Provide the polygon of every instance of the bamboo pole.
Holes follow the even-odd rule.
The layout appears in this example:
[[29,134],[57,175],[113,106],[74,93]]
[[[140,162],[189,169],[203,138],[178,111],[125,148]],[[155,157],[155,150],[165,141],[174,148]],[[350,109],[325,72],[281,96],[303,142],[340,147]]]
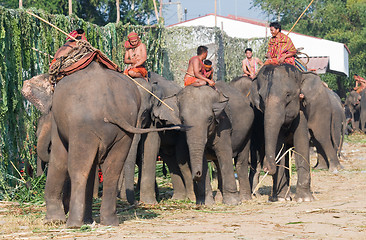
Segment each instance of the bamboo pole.
[[315,0],[312,0],[307,7],[302,13],[292,27],[287,34],[288,36],[294,28],[296,26],[298,22],[304,14],[314,1]]
[[126,76],[131,80],[134,82],[143,89],[149,93],[159,101],[172,111],[174,112],[174,109],[172,108],[162,100],[153,93],[147,89],[142,85],[134,79],[128,75],[127,74],[123,74]]
[[69,10],[68,8],[69,12],[69,16],[71,16],[73,11],[72,10],[72,0],[68,0],[68,4]]
[[116,23],[118,24],[120,20],[120,4],[119,0],[116,0],[116,12],[117,16]]
[[157,7],[156,0],[153,0],[155,14],[157,19],[158,24],[159,23],[159,19]]
[[[28,11],[26,11],[27,13],[48,24],[56,29],[61,32],[68,36],[72,39],[76,41],[80,41],[79,40],[73,37],[56,26],[52,24],[44,19]],[[128,75],[125,74],[126,76],[139,86],[149,93],[166,106],[171,110],[174,111],[174,109],[172,108],[163,101],[150,91],[144,87],[139,83]],[[94,49],[96,50],[97,49],[93,47],[93,49]]]

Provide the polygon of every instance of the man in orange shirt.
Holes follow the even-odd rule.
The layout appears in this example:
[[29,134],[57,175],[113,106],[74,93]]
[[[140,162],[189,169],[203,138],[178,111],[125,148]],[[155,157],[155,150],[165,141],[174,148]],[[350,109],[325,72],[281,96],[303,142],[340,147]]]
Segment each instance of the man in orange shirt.
[[184,85],[186,86],[190,85],[197,86],[202,86],[207,84],[211,86],[215,86],[215,82],[212,80],[203,75],[203,70],[204,66],[203,62],[207,57],[208,52],[208,48],[205,46],[199,46],[197,49],[197,55],[191,58],[189,61],[188,69],[184,78]]
[[277,22],[272,22],[270,25],[270,31],[272,35],[272,36],[269,41],[268,48],[268,50],[266,56],[268,59],[265,64],[280,64],[285,63],[293,65],[295,65],[295,59],[294,57],[297,52],[297,51],[294,45],[289,37],[281,32],[281,25]]

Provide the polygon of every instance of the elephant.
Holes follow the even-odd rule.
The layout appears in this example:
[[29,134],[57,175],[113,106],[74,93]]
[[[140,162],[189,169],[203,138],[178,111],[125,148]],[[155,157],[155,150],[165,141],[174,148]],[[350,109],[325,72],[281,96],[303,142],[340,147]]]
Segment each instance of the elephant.
[[360,94],[361,98],[360,105],[360,127],[363,132],[366,133],[366,89],[364,89]]
[[[205,198],[202,203],[209,204],[213,203],[212,190],[207,180],[209,176],[207,174],[207,163],[206,159],[211,159],[218,163],[218,172],[221,176],[222,180],[222,185],[223,204],[238,204],[240,200],[244,200],[251,199],[251,193],[249,185],[248,172],[248,164],[250,140],[251,128],[254,116],[249,100],[242,96],[239,91],[222,81],[217,81],[214,88],[207,86],[196,87],[192,86],[188,86],[182,89],[177,95],[179,114],[183,125],[187,126],[186,136],[193,180],[200,183],[198,186],[200,192],[204,191]],[[239,196],[237,189],[234,173],[232,158],[235,158],[236,168],[238,175],[240,187]]]
[[133,135],[137,133],[141,134],[153,131],[162,131],[170,129],[179,129],[179,127],[156,129],[141,129],[135,127],[141,103],[140,94],[135,84],[125,76],[120,73],[105,68],[97,62],[91,62],[87,67],[63,78],[56,86],[53,96],[51,115],[51,139],[52,145],[45,191],[46,211],[45,222],[66,222],[61,196],[65,182],[69,176],[71,183],[71,193],[69,215],[66,223],[67,227],[80,227],[84,222],[92,222],[91,209],[95,168],[99,164],[102,170],[104,179],[102,202],[100,212],[100,222],[104,225],[118,225],[119,223],[116,213],[117,182],[132,142]]
[[286,63],[281,65],[266,65],[262,67],[257,76],[252,83],[250,98],[255,107],[263,113],[265,153],[264,171],[273,176],[273,190],[270,200],[274,201],[289,200],[289,176],[285,167],[288,167],[288,159],[281,159],[278,166],[276,162],[276,157],[279,153],[282,145],[285,151],[293,146],[296,152],[295,159],[298,177],[294,200],[299,202],[304,201],[312,201],[313,199],[310,187],[311,177],[310,173],[309,152],[309,136],[307,124],[307,120],[304,113],[304,109],[300,109],[300,91],[302,79],[302,74],[293,66]]
[[302,73],[301,93],[304,95],[303,103],[305,116],[306,116],[311,137],[317,149],[318,155],[318,162],[315,168],[322,169],[328,169],[332,172],[336,172],[342,168],[337,155],[338,149],[341,144],[341,141],[343,129],[343,122],[345,125],[345,115],[339,97],[334,95],[334,93],[324,85],[320,78],[317,74],[310,72]]
[[[253,192],[254,188],[258,185],[261,168],[263,161],[265,152],[264,151],[264,130],[263,121],[264,123],[263,114],[258,109],[254,107],[254,119],[252,129],[253,134],[251,135],[250,146],[250,164],[251,166],[249,171],[249,175],[250,185]],[[239,76],[230,81],[229,85],[237,89],[241,92],[243,96],[246,96],[249,100],[253,99],[250,96],[251,93],[252,79],[247,76]]]
[[360,128],[360,110],[361,95],[357,92],[353,90],[352,90],[346,98],[345,104],[348,108],[351,114],[351,123],[353,130],[359,130]]
[[[173,198],[181,199],[188,195],[190,199],[194,199],[192,192],[186,193],[185,184],[191,183],[184,183],[183,177],[175,157],[175,153],[176,143],[181,134],[176,131],[168,131],[166,132],[153,132],[142,135],[144,136],[135,135],[133,143],[128,157],[126,161],[126,165],[124,171],[125,190],[121,184],[119,184],[120,197],[124,195],[124,191],[126,191],[126,198],[131,204],[135,202],[134,195],[134,184],[133,177],[136,162],[139,167],[139,171],[140,201],[149,204],[157,204],[156,196],[155,169],[156,160],[159,150],[166,155],[164,159],[168,166],[170,173],[174,190]],[[139,112],[149,112],[149,121],[143,121],[142,127],[158,127],[167,126],[172,124],[176,125],[180,125],[180,120],[177,114],[177,107],[175,95],[182,88],[172,81],[167,80],[158,74],[150,72],[150,83],[146,83],[145,79],[140,79],[155,90],[154,93],[159,89],[159,95],[169,106],[173,108],[173,112],[165,106],[157,101],[149,110],[143,103]],[[182,166],[185,172],[184,176],[187,176],[189,170],[188,166]],[[141,95],[146,96],[147,93],[139,88]],[[134,152],[131,151],[134,148]]]

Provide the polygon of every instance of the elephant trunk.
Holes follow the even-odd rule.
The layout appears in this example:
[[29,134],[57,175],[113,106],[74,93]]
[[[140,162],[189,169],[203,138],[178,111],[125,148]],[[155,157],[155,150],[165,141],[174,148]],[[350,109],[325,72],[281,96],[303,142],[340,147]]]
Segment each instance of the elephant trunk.
[[265,150],[266,160],[264,164],[264,170],[267,171],[270,175],[274,175],[276,172],[276,152],[278,140],[279,133],[282,126],[284,122],[285,116],[285,112],[283,107],[279,104],[279,100],[274,97],[269,98],[265,107],[266,110],[264,114],[264,123],[265,145]]
[[195,131],[199,129],[190,129],[187,133],[187,142],[189,150],[190,155],[190,159],[192,171],[192,176],[194,181],[198,181],[201,179],[203,171],[203,160],[205,148],[206,143],[207,139],[206,131]]

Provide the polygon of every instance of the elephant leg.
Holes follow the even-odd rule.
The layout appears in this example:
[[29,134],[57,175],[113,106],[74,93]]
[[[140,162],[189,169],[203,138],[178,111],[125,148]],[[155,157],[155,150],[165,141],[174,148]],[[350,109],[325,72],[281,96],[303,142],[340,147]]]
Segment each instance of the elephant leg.
[[249,155],[250,145],[250,140],[247,140],[247,142],[242,152],[240,152],[237,158],[236,164],[236,168],[238,176],[239,182],[239,192],[240,200],[242,201],[251,200],[251,190],[249,181],[248,170]]
[[[86,132],[88,133],[80,133],[76,136],[70,138],[68,161],[68,169],[71,182],[71,195],[69,217],[66,224],[68,228],[78,228],[83,225],[84,218],[87,211],[91,211],[91,206],[89,205],[92,200],[93,188],[95,169],[95,159],[98,151],[99,139],[92,133]],[[86,143],[85,139],[89,139]]]
[[186,192],[182,174],[176,161],[175,156],[169,155],[167,154],[163,156],[164,163],[165,162],[166,163],[169,169],[171,180],[173,187],[173,194],[172,199],[181,200],[185,200],[186,198]]
[[98,198],[99,188],[99,167],[96,167],[95,173],[94,176],[95,176],[94,179],[93,197],[94,198]]
[[143,158],[141,170],[140,201],[147,204],[157,204],[156,196],[155,192],[156,168],[156,160],[158,155],[160,144],[160,138],[158,132],[152,132],[147,134],[144,144]]
[[222,203],[223,201],[223,184],[221,172],[220,167],[217,161],[213,161],[212,164],[212,183],[217,182],[217,189],[216,193],[215,198],[214,197],[216,203]]
[[319,131],[312,130],[315,138],[319,143],[322,147],[327,158],[329,163],[329,171],[332,172],[336,172],[340,169],[342,168],[338,159],[337,154],[332,143],[330,131],[326,134],[325,134],[319,130]]
[[[93,223],[92,212],[93,197],[96,190],[96,194],[98,195],[99,181],[98,173],[99,167],[98,169],[97,165],[95,160],[91,170],[87,181],[86,192],[86,201],[85,206],[84,219],[83,220],[85,224],[89,224]],[[95,186],[97,186],[97,189],[95,189]]]
[[196,202],[196,195],[194,189],[194,184],[192,175],[191,170],[189,164],[189,152],[186,140],[184,133],[180,133],[178,137],[178,140],[176,146],[176,160],[183,177],[185,186],[185,194],[188,199],[194,202]]
[[[275,175],[273,175],[273,186],[272,195],[270,199],[270,201],[286,201],[290,200],[289,191],[289,172],[285,167],[289,165],[288,157],[287,153],[286,156],[280,160],[277,164],[277,170]],[[284,153],[287,149],[285,147]]]
[[313,141],[317,151],[317,163],[314,168],[320,170],[325,169],[329,169],[329,163],[327,159],[326,154],[320,143],[315,139],[313,139]]
[[120,223],[116,213],[117,185],[117,183],[124,164],[130,148],[132,141],[132,136],[126,135],[121,139],[114,144],[114,145],[110,150],[107,157],[102,165],[102,170],[104,178],[103,187],[103,193],[101,206],[100,213],[100,221],[102,225],[111,225],[116,226]]
[[67,151],[60,139],[56,127],[53,127],[52,133],[53,149],[52,148],[50,159],[48,171],[48,176],[46,181],[45,192],[45,199],[47,212],[46,213],[45,222],[48,223],[66,222],[66,218],[65,216],[62,196],[64,186],[67,179]]
[[135,134],[126,160],[120,177],[118,186],[119,194],[122,199],[126,199],[130,204],[134,204],[135,202],[134,180],[135,172],[135,166],[137,157],[137,153],[139,148],[139,144],[140,140],[145,137],[143,137],[139,134]]
[[196,200],[196,204],[212,205],[214,204],[214,200],[213,195],[208,168],[208,163],[205,157],[203,160],[202,176],[201,180],[195,183]]
[[294,142],[295,152],[295,160],[297,171],[298,178],[296,188],[296,193],[294,199],[299,202],[306,201],[311,201],[314,199],[312,195],[310,187],[311,183],[311,178],[310,167],[311,169],[309,158],[309,143],[307,123],[305,117],[301,111],[300,114],[300,118],[298,126],[294,134]]
[[230,205],[235,205],[240,202],[238,193],[237,186],[234,174],[234,168],[232,158],[232,153],[230,136],[225,136],[229,132],[222,132],[220,138],[214,147],[215,152],[218,160],[221,172],[223,183],[223,203]]

